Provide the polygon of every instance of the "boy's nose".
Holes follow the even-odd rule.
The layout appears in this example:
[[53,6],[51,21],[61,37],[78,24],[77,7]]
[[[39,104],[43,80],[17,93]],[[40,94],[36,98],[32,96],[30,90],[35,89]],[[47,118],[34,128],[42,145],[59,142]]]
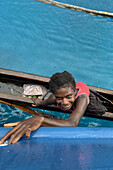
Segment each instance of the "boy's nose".
[[62,103],[64,105],[68,104],[68,100],[65,98],[63,98]]

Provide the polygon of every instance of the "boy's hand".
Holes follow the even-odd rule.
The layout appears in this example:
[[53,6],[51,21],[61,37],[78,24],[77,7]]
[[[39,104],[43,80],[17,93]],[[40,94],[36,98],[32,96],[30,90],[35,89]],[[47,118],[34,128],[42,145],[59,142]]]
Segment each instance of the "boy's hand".
[[31,105],[34,107],[43,105],[43,100],[42,100],[38,98],[32,98],[32,99],[34,103],[34,104]]
[[4,143],[10,136],[10,138],[8,143],[9,145],[15,143],[25,134],[26,138],[28,139],[30,137],[30,133],[35,130],[39,128],[42,124],[44,119],[44,117],[43,117],[36,116],[32,117],[23,121],[22,121],[16,126],[12,129],[4,136],[1,138],[0,143],[0,144]]

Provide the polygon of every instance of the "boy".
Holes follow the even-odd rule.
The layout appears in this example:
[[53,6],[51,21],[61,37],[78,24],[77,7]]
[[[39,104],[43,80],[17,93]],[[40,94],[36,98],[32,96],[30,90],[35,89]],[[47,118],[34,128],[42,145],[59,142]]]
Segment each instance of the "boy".
[[37,107],[41,105],[45,105],[56,104],[59,109],[70,112],[70,116],[69,116],[68,120],[58,120],[50,119],[38,116],[35,116],[28,119],[20,122],[17,126],[12,129],[0,140],[0,144],[2,144],[6,139],[10,137],[9,142],[8,144],[12,144],[16,142],[25,134],[25,135],[28,139],[30,136],[31,131],[33,131],[37,129],[41,126],[55,126],[53,127],[60,126],[68,126],[76,127],[79,123],[80,120],[85,112],[96,112],[96,111],[101,114],[105,113],[107,110],[103,104],[102,103],[99,97],[95,95],[95,92],[91,92],[86,84],[79,82],[80,83],[75,83],[75,81],[72,75],[66,71],[65,71],[61,73],[57,73],[52,76],[49,83],[50,89],[52,93],[46,100],[37,99],[33,99],[34,103],[33,107]]

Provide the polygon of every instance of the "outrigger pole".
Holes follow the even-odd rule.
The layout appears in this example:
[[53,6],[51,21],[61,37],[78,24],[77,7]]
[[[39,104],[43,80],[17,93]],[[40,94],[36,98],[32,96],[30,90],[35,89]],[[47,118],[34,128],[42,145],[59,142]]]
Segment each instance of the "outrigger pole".
[[91,15],[96,15],[100,16],[113,18],[113,13],[101,11],[93,10],[81,7],[73,5],[62,3],[56,1],[50,0],[35,0],[46,4],[47,4],[62,8],[73,10],[81,12],[87,13]]

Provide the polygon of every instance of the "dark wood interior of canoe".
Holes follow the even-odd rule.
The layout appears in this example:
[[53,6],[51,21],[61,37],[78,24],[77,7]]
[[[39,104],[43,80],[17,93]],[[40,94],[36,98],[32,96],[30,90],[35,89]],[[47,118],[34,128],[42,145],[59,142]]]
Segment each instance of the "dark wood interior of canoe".
[[[26,73],[10,70],[4,69],[0,69],[0,98],[1,100],[15,104],[26,106],[30,106],[34,103],[33,102],[31,99],[23,97],[21,93],[23,92],[23,85],[26,84],[37,84],[45,86],[47,89],[49,86],[49,84],[48,83],[50,79],[49,77],[40,76],[32,74]],[[93,86],[89,86],[89,88],[96,91],[100,94],[107,98],[108,99],[112,102],[113,102],[113,90],[106,89]],[[108,107],[107,105],[108,111],[108,112],[103,115],[89,113],[85,114],[85,116],[97,118],[102,119],[113,120],[113,108],[112,106]],[[49,106],[45,107],[39,107],[42,109],[48,110],[61,112],[61,110],[60,110],[54,106]]]

